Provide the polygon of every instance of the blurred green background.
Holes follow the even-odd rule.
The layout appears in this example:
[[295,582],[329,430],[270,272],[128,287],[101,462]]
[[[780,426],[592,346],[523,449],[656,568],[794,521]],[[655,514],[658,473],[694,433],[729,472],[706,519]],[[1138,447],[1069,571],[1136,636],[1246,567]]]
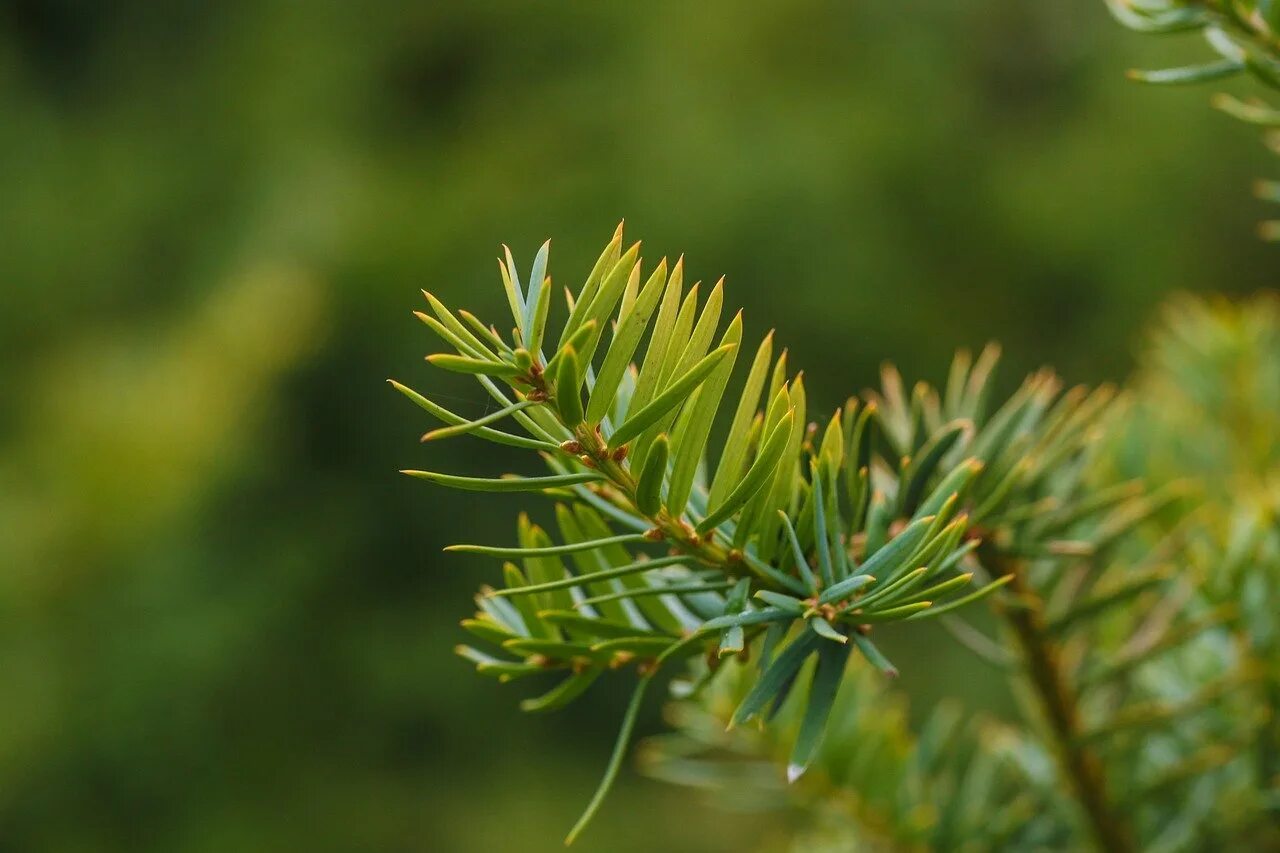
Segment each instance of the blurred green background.
[[[1171,289],[1253,290],[1270,283],[1275,251],[1254,239],[1249,180],[1274,168],[1252,131],[1210,111],[1205,90],[1145,90],[1122,79],[1126,66],[1176,63],[1205,54],[1196,42],[1145,40],[1110,22],[1100,1],[689,3],[78,3],[6,2],[0,11],[0,849],[23,850],[554,850],[588,795],[608,751],[625,691],[609,682],[557,717],[525,718],[514,707],[527,688],[476,678],[451,652],[476,585],[495,576],[497,563],[439,553],[446,542],[510,540],[518,499],[443,491],[396,475],[405,466],[493,474],[518,463],[470,440],[419,447],[426,417],[382,384],[391,375],[475,415],[487,408],[481,389],[428,370],[421,357],[438,346],[411,316],[423,287],[494,320],[505,310],[493,257],[505,240],[523,268],[542,239],[554,237],[551,272],[559,283],[579,282],[621,217],[652,259],[685,251],[693,278],[728,277],[728,304],[745,308],[750,337],[776,325],[821,412],[873,380],[880,360],[894,358],[908,375],[940,379],[954,347],[1003,340],[1005,383],[1047,361],[1075,382],[1124,378],[1143,322]],[[630,773],[580,847],[584,851],[735,850],[782,837],[774,819],[723,816]],[[1000,710],[1003,698],[933,637],[894,644],[917,708],[955,691]]]

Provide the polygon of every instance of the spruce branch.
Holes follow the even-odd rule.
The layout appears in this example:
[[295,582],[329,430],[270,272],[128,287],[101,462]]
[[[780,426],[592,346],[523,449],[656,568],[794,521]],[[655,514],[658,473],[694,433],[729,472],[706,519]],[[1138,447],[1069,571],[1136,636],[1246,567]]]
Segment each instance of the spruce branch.
[[[874,406],[851,401],[821,429],[807,423],[803,377],[788,375],[785,350],[775,360],[771,333],[757,348],[712,475],[707,458],[713,427],[726,397],[743,338],[741,313],[721,331],[722,281],[699,303],[699,284],[684,290],[682,260],[643,275],[638,243],[623,251],[621,225],[580,289],[566,298],[568,315],[548,358],[551,284],[547,243],[539,252],[526,285],[507,250],[498,264],[515,326],[510,341],[466,312],[453,313],[430,293],[419,319],[454,351],[427,356],[434,367],[474,376],[502,408],[479,419],[464,420],[399,382],[392,386],[446,425],[423,436],[426,442],[467,436],[539,451],[551,474],[492,478],[419,470],[403,472],[436,484],[473,491],[527,492],[553,496],[560,542],[522,514],[513,546],[463,545],[449,548],[512,560],[503,566],[505,588],[484,590],[464,628],[508,656],[498,657],[465,645],[457,650],[481,672],[504,681],[555,670],[563,677],[548,693],[521,706],[533,712],[561,707],[587,689],[605,670],[634,668],[637,688],[604,779],[571,839],[594,813],[617,772],[644,688],[666,662],[743,657],[766,630],[774,637],[772,662],[733,716],[741,724],[790,696],[807,661],[815,660],[803,738],[791,760],[791,778],[799,778],[818,751],[851,649],[888,674],[894,672],[870,638],[872,626],[949,612],[998,590],[1004,578],[967,593],[975,575],[958,567],[968,550],[969,516],[959,511],[961,496],[980,472],[973,459],[951,455],[968,426],[961,420],[941,425],[919,453],[894,473],[871,472]],[[630,361],[646,336],[648,345],[638,366]]]
[[[642,273],[638,244],[623,252],[620,229],[575,295],[558,337],[549,333],[551,289],[545,247],[533,264],[540,287],[522,284],[509,253],[499,264],[516,326],[509,341],[465,311],[454,314],[432,296],[420,319],[454,350],[429,359],[436,366],[474,376],[500,410],[469,421],[397,382],[395,388],[446,426],[427,433],[426,441],[470,437],[539,452],[548,473],[491,478],[423,471],[405,472],[452,488],[540,494],[554,498],[554,534],[521,514],[515,545],[454,545],[450,549],[504,560],[499,588],[484,587],[464,628],[495,653],[461,645],[459,653],[500,682],[557,673],[552,689],[520,704],[528,712],[552,711],[572,701],[612,669],[634,673],[634,693],[602,782],[569,838],[583,830],[621,769],[640,704],[657,675],[670,673],[688,708],[717,703],[713,718],[743,733],[749,720],[765,720],[763,748],[784,752],[788,791],[808,790],[811,767],[833,774],[829,797],[844,798],[858,776],[831,772],[831,757],[897,740],[903,803],[917,803],[925,790],[956,799],[957,808],[927,819],[909,808],[858,810],[858,833],[945,846],[965,837],[1030,849],[1074,843],[1079,813],[1098,847],[1108,850],[1213,844],[1260,825],[1274,795],[1275,729],[1249,712],[1274,696],[1274,619],[1248,603],[1271,600],[1253,566],[1280,553],[1268,509],[1204,533],[1186,482],[1171,478],[1146,488],[1149,471],[1110,473],[1104,461],[1131,424],[1196,408],[1139,403],[1110,387],[1066,389],[1050,371],[1037,371],[1003,402],[992,395],[997,348],[958,354],[941,389],[918,382],[909,393],[896,369],[885,366],[880,389],[852,399],[822,427],[808,423],[805,385],[767,334],[738,384],[733,375],[744,337],[741,314],[719,330],[724,288],[683,287],[683,260]],[[986,597],[1004,622],[1021,666],[968,624],[960,635],[1031,685],[1038,725],[992,738],[977,732],[892,734],[872,721],[890,693],[858,687],[862,711],[850,711],[850,684],[898,672],[873,640],[875,625],[937,618]],[[1177,351],[1186,338],[1218,353],[1225,333],[1180,326],[1166,350],[1184,392],[1213,392],[1218,371]],[[714,759],[684,759],[676,776],[712,772]],[[972,816],[1038,815],[1021,826]],[[1214,821],[1214,807],[1229,802],[1239,822]],[[711,436],[732,410],[730,430],[718,444]]]
[[911,730],[902,693],[862,667],[848,672],[832,706],[828,733],[812,762],[812,770],[798,783],[789,783],[778,771],[802,740],[807,714],[802,695],[793,695],[774,710],[768,727],[726,727],[726,722],[756,681],[759,664],[735,662],[718,670],[697,696],[670,704],[666,715],[674,731],[647,738],[638,749],[641,770],[656,779],[700,791],[737,812],[788,810],[806,819],[793,845],[793,850],[1067,849],[1072,841],[1063,824],[1051,818],[1059,807],[1055,777],[1044,772],[1050,756],[1006,725],[968,714],[955,702],[943,702],[932,711],[918,733]]
[[[1270,0],[1104,0],[1114,17],[1125,26],[1142,33],[1165,34],[1199,30],[1218,59],[1197,65],[1155,70],[1130,70],[1127,77],[1138,82],[1155,85],[1188,85],[1247,75],[1268,89],[1280,89],[1280,5]],[[1212,106],[1242,121],[1266,129],[1266,143],[1271,150],[1280,152],[1280,111],[1257,98],[1244,101],[1220,92],[1211,99]],[[1280,202],[1280,182],[1259,180],[1255,185],[1255,195],[1263,201]],[[1258,230],[1262,238],[1271,241],[1280,240],[1280,219],[1259,223]]]
[[[1133,479],[1138,472],[1109,470],[1116,436],[1127,435],[1146,452],[1151,420],[1132,421],[1134,411],[1171,417],[1205,411],[1205,405],[1136,405],[1142,384],[1119,402],[1113,388],[1067,390],[1047,373],[1034,374],[1010,399],[990,412],[983,401],[996,355],[990,347],[978,361],[960,353],[942,390],[920,383],[908,395],[897,371],[886,367],[881,389],[865,396],[875,404],[886,452],[871,464],[888,493],[878,502],[888,518],[897,512],[894,469],[906,470],[957,417],[969,421],[948,452],[974,459],[958,509],[980,519],[954,557],[962,570],[1010,579],[991,599],[1017,659],[1000,656],[1029,700],[1025,727],[1002,740],[1002,752],[974,731],[947,744],[958,762],[969,756],[1014,788],[1035,792],[1024,804],[1040,817],[1023,834],[1000,835],[997,843],[969,823],[958,841],[951,818],[921,828],[891,810],[851,813],[859,835],[944,847],[966,841],[1016,849],[1081,847],[1090,841],[1101,849],[1196,848],[1256,837],[1266,821],[1268,729],[1255,712],[1267,704],[1259,661],[1240,660],[1233,608],[1214,605],[1247,597],[1235,586],[1212,594],[1209,578],[1236,564],[1255,583],[1270,570],[1253,543],[1268,541],[1254,525],[1235,545],[1236,559],[1224,560],[1220,549],[1206,548],[1203,571],[1174,570],[1193,557],[1187,549],[1202,521],[1183,480],[1155,478],[1154,489]],[[1169,360],[1182,370],[1170,387],[1185,393],[1212,393],[1223,386],[1216,372],[1262,379],[1275,372],[1222,364],[1189,376],[1188,341],[1219,357],[1253,350],[1224,345],[1230,336],[1181,324]],[[828,790],[790,797],[816,816],[860,795],[869,782],[837,771]],[[831,733],[815,760],[819,767],[886,736],[862,717],[860,724]],[[675,779],[717,778],[718,756],[705,750],[694,757],[667,755],[657,772],[665,777],[677,757]],[[1011,796],[990,785],[978,787],[971,807],[984,815],[1006,814]],[[1266,433],[1265,417],[1224,420],[1251,436]],[[1002,650],[1001,645],[966,625],[966,646]],[[1274,615],[1257,612],[1250,647],[1266,636]],[[1280,393],[1261,386],[1241,396],[1280,401]],[[737,747],[773,752],[773,739]],[[933,781],[936,798],[948,790],[945,773]],[[1273,464],[1251,455],[1254,468]],[[1209,448],[1233,443],[1207,439]],[[851,701],[843,691],[837,709]]]

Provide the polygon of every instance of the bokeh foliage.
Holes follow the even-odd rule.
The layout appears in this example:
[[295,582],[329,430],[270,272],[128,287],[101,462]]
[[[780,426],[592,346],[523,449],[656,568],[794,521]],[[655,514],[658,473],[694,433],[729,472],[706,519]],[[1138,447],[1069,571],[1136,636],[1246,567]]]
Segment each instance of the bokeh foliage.
[[[474,261],[506,239],[526,255],[550,232],[568,269],[588,265],[602,226],[624,216],[658,248],[684,247],[697,274],[723,270],[748,314],[777,327],[817,388],[869,385],[882,358],[934,379],[954,348],[1001,338],[1014,376],[1051,361],[1073,380],[1122,379],[1137,328],[1172,288],[1248,291],[1270,284],[1267,249],[1252,239],[1242,190],[1271,164],[1249,134],[1203,109],[1204,93],[1126,87],[1121,70],[1194,62],[1199,43],[1148,41],[1115,28],[1102,7],[1065,2],[845,4],[646,4],[645,8],[497,2],[457,4],[90,4],[10,3],[0,15],[0,226],[0,354],[0,534],[7,679],[0,710],[0,826],[9,845],[45,849],[412,848],[488,850],[517,836],[526,849],[554,849],[580,803],[548,794],[548,776],[581,791],[591,786],[625,697],[606,690],[566,716],[530,725],[493,686],[470,678],[453,655],[455,605],[475,584],[438,566],[440,547],[456,538],[494,541],[510,531],[510,516],[477,499],[431,502],[393,473],[415,449],[383,380],[422,353],[405,308],[423,286],[496,315],[502,297]],[[738,842],[737,821],[689,820],[682,796],[631,782],[645,809],[601,816],[599,850],[718,849]],[[943,674],[928,689],[991,697],[985,685]],[[492,464],[488,448],[457,446],[458,468]],[[481,397],[439,384],[468,415],[485,411]],[[454,735],[465,722],[491,734],[465,743]],[[899,641],[899,664],[923,652]]]
[[[1138,32],[1157,35],[1197,32],[1203,35],[1212,59],[1181,66],[1151,70],[1133,69],[1128,73],[1131,78],[1148,84],[1180,86],[1219,81],[1239,76],[1248,76],[1264,92],[1280,89],[1280,8],[1270,0],[1107,0],[1107,4],[1119,22]],[[1264,141],[1273,152],[1280,153],[1280,113],[1262,97],[1252,94],[1244,99],[1220,91],[1210,100],[1214,107],[1231,116],[1265,130]],[[1256,197],[1275,203],[1280,200],[1280,182],[1260,180],[1253,185]],[[1257,231],[1265,240],[1280,240],[1280,220],[1261,222]]]
[[[1280,796],[1276,595],[1279,578],[1275,438],[1280,320],[1272,293],[1240,303],[1182,297],[1171,303],[1151,333],[1128,397],[1097,428],[1079,471],[1095,490],[1090,500],[1117,507],[1099,522],[1078,526],[1082,548],[1035,555],[1020,565],[983,545],[975,554],[982,564],[1016,572],[1009,599],[993,598],[1002,631],[995,642],[967,624],[953,635],[1010,677],[1022,710],[1020,726],[973,718],[973,709],[938,708],[914,735],[883,686],[848,680],[832,715],[843,722],[821,747],[816,782],[785,789],[762,767],[796,735],[793,706],[773,728],[751,735],[723,732],[724,706],[750,682],[740,669],[719,674],[703,696],[672,708],[676,732],[648,742],[648,769],[656,777],[711,791],[742,808],[794,810],[799,819],[798,850],[823,850],[857,843],[871,850],[923,844],[929,849],[1075,849],[1093,845],[1106,850],[1270,849],[1280,842]],[[1052,518],[1059,508],[1048,502],[1033,517]]]

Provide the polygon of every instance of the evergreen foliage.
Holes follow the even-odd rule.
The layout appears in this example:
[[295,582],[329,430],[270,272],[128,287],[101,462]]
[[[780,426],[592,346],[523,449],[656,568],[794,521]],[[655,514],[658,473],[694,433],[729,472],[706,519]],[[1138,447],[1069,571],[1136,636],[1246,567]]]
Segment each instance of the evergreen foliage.
[[[572,842],[598,810],[622,766],[645,691],[659,673],[670,675],[672,732],[646,741],[642,766],[658,779],[710,791],[737,808],[793,808],[804,817],[798,849],[1011,849],[1194,850],[1280,847],[1280,627],[1273,607],[1280,593],[1280,309],[1266,297],[1241,306],[1185,299],[1172,305],[1149,341],[1132,388],[1068,388],[1048,369],[1031,374],[1006,400],[993,399],[997,347],[956,355],[942,387],[908,383],[888,364],[879,385],[811,423],[805,384],[769,335],[747,347],[741,313],[725,323],[723,283],[685,287],[683,258],[644,268],[638,243],[624,248],[621,225],[580,287],[556,294],[545,243],[523,278],[509,249],[498,264],[513,323],[510,335],[427,294],[430,312],[417,315],[450,350],[426,357],[435,367],[474,376],[500,409],[470,421],[397,382],[395,388],[441,422],[423,441],[469,436],[539,452],[544,470],[493,479],[417,469],[403,473],[452,488],[550,496],[553,531],[521,514],[514,545],[452,545],[451,549],[501,560],[502,583],[482,588],[464,627],[478,642],[457,649],[479,672],[503,682],[555,674],[551,689],[520,703],[529,713],[561,709],[611,670],[632,672],[634,689],[601,784],[567,839]],[[958,644],[1007,673],[1021,712],[1013,723],[974,718],[956,703],[937,708],[917,733],[907,722],[904,697],[885,679],[898,673],[874,639],[875,625],[938,618]],[[1271,2],[1107,0],[1117,19],[1142,32],[1201,30],[1221,59],[1201,66],[1131,74],[1147,84],[1196,83],[1244,73],[1280,89],[1280,13]],[[1222,95],[1213,104],[1253,124],[1280,128],[1280,111]],[[995,637],[965,617],[980,600],[994,614]],[[1258,195],[1280,200],[1276,187],[1262,182]],[[1263,223],[1263,236],[1280,237],[1280,224]]]
[[[1121,23],[1138,32],[1153,34],[1171,34],[1200,31],[1218,59],[1194,65],[1154,70],[1130,70],[1129,77],[1143,83],[1158,85],[1184,85],[1221,80],[1244,74],[1271,90],[1280,89],[1280,6],[1272,0],[1106,0],[1109,9]],[[1280,153],[1280,111],[1260,98],[1241,99],[1225,93],[1218,93],[1210,101],[1214,107],[1238,119],[1266,130],[1266,143],[1273,152]],[[1280,182],[1261,180],[1255,183],[1255,194],[1261,199],[1273,203],[1280,202]],[[1280,219],[1259,223],[1259,233],[1265,240],[1280,240]]]
[[[515,327],[509,339],[463,310],[455,314],[427,293],[432,314],[417,314],[454,352],[427,356],[438,367],[473,375],[502,408],[469,422],[397,382],[395,387],[446,425],[423,436],[425,441],[465,435],[538,450],[550,474],[489,479],[427,471],[404,472],[442,485],[471,490],[538,493],[555,499],[556,536],[521,515],[514,546],[458,545],[449,549],[503,559],[503,586],[481,590],[477,614],[462,625],[492,650],[458,647],[480,672],[507,681],[554,671],[562,676],[551,690],[521,704],[528,711],[553,710],[575,699],[608,669],[634,669],[637,682],[605,780],[571,839],[591,816],[618,771],[644,690],[663,665],[687,662],[684,689],[696,693],[725,658],[754,658],[760,672],[728,718],[731,726],[773,716],[792,694],[806,698],[786,774],[794,782],[817,757],[853,651],[887,676],[897,672],[872,639],[875,624],[945,617],[977,643],[955,611],[990,596],[1023,629],[1051,725],[1064,743],[1082,734],[1057,704],[1065,687],[1053,639],[1096,610],[1167,580],[1146,564],[1127,574],[1137,591],[1079,580],[1072,587],[1097,594],[1044,615],[1043,598],[1075,562],[1100,567],[1123,535],[1169,500],[1130,488],[1096,488],[1087,477],[1097,438],[1115,396],[1113,388],[1067,390],[1048,370],[1031,375],[1005,402],[991,402],[997,348],[957,355],[941,390],[919,382],[908,393],[896,369],[885,366],[881,390],[851,399],[821,427],[807,422],[804,378],[789,373],[785,351],[774,356],[771,333],[756,347],[738,393],[727,396],[743,335],[741,314],[720,329],[724,292],[719,282],[699,305],[700,285],[683,288],[683,260],[643,272],[637,243],[623,251],[621,226],[578,291],[564,294],[568,316],[546,356],[552,287],[545,244],[524,283],[509,252],[499,265]],[[1073,747],[1067,756],[1082,792],[1097,788],[1096,759]],[[721,409],[730,422],[721,444],[709,443]],[[1099,799],[1093,817],[1103,834],[1113,822]],[[629,363],[646,338],[644,358]]]
[[[744,807],[797,808],[805,818],[796,849],[895,849],[923,844],[931,849],[1077,849],[1088,836],[1105,850],[1273,849],[1280,841],[1280,773],[1277,766],[1280,653],[1274,604],[1280,580],[1276,427],[1280,412],[1280,313],[1272,296],[1237,304],[1184,297],[1171,304],[1150,338],[1128,400],[1110,417],[1084,468],[1098,502],[1120,501],[1108,521],[1084,525],[1095,547],[1019,565],[1014,589],[1029,607],[1019,610],[996,598],[1003,636],[997,643],[952,619],[957,637],[1009,673],[1025,710],[1020,725],[970,720],[951,706],[937,711],[917,736],[879,685],[861,685],[841,693],[833,716],[840,721],[815,763],[823,774],[787,793],[761,765],[796,736],[792,721],[755,734],[724,733],[718,722],[750,676],[739,670],[721,673],[698,701],[682,701],[669,713],[678,731],[646,742],[644,767],[658,778],[709,790]],[[1149,496],[1140,497],[1134,476],[1151,483]],[[973,559],[1001,559],[980,547]]]

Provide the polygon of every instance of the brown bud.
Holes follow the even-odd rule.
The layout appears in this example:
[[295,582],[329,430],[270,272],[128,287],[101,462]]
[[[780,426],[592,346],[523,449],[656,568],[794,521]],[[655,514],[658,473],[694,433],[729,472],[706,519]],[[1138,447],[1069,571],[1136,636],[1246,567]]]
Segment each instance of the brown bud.
[[575,440],[566,440],[560,444],[560,449],[566,453],[577,454],[582,452],[582,446]]

